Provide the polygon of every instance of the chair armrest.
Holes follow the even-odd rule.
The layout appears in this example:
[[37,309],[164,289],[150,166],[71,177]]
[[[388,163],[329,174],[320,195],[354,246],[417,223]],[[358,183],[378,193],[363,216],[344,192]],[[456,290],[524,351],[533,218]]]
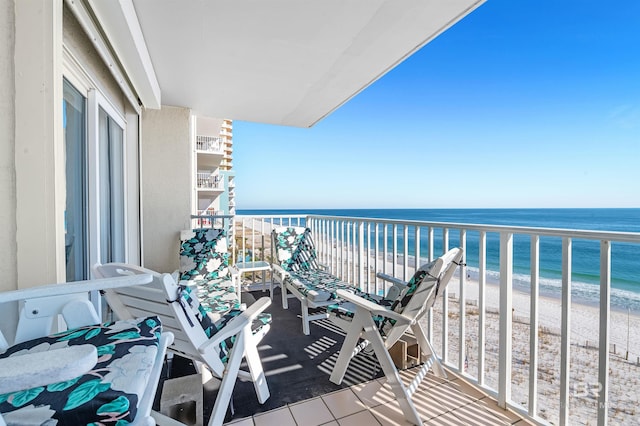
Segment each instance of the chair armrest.
[[376,276],[381,279],[385,281],[391,282],[393,285],[389,288],[385,297],[390,300],[394,300],[401,294],[402,290],[406,287],[407,283],[404,281],[389,275],[382,273],[377,273]]
[[356,305],[368,311],[372,315],[377,315],[386,317],[402,323],[411,324],[415,321],[395,311],[388,310],[383,308],[379,305],[345,290],[341,289],[337,289],[337,294],[339,297]]
[[0,303],[3,303],[27,299],[33,299],[37,298],[89,292],[112,288],[126,287],[150,283],[153,277],[149,274],[142,274],[138,275],[122,276],[111,278],[87,280],[74,282],[46,285],[19,290],[4,292],[0,293]]
[[395,285],[398,285],[402,287],[404,287],[408,284],[406,282],[402,280],[386,274],[380,272],[376,274],[376,278],[377,277],[383,280],[390,282]]
[[251,324],[251,322],[271,304],[271,299],[268,297],[262,297],[255,302],[240,314],[227,323],[223,328],[206,342],[198,348],[199,352],[204,354],[213,346],[219,345],[223,341],[230,337],[238,334],[242,329]]
[[80,376],[88,372],[96,365],[98,357],[96,347],[88,344],[72,346],[44,351],[11,356],[0,360],[0,394],[12,393],[27,389],[70,380]]
[[283,269],[280,265],[276,264],[272,264],[272,273],[278,274],[277,275],[281,278],[279,279],[283,280],[289,276],[289,273]]

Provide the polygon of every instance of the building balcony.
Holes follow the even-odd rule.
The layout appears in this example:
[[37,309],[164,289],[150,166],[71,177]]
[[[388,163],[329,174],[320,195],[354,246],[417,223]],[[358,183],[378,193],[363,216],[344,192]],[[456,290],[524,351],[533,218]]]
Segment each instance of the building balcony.
[[224,180],[222,176],[205,172],[198,172],[196,175],[196,188],[200,191],[222,192],[225,190],[224,185]]
[[211,154],[224,155],[224,142],[223,138],[218,137],[204,136],[196,136],[196,150],[200,153]]
[[[428,317],[429,337],[450,377],[439,389],[422,389],[418,397],[425,411],[432,410],[434,424],[599,424],[629,424],[637,421],[636,396],[640,394],[640,381],[634,379],[640,367],[640,349],[628,333],[639,326],[638,307],[614,285],[617,278],[611,273],[624,265],[636,284],[640,275],[640,233],[632,233],[425,222],[304,215],[281,216],[235,216],[236,241],[243,241],[242,252],[259,253],[262,260],[271,257],[269,233],[274,225],[309,226],[314,237],[319,262],[327,266],[332,274],[368,292],[383,294],[386,289],[375,273],[382,272],[406,281],[417,267],[451,247],[460,246],[465,250],[465,265],[453,279]],[[369,385],[361,383],[344,392],[344,400],[355,400],[352,410],[364,419],[362,424],[403,424],[401,420],[391,420],[365,404],[358,393]],[[313,400],[285,406],[277,415],[290,416],[300,425],[298,415],[318,401]],[[596,282],[584,284],[585,273],[573,264],[587,257],[592,260],[588,266]],[[331,409],[332,394],[318,396],[333,416],[328,421],[340,419]],[[458,390],[437,407],[433,403],[454,387]],[[551,277],[545,265],[550,261],[558,266],[559,274]],[[460,406],[460,401],[470,402],[460,411],[451,407]],[[379,407],[388,414],[393,409]]]

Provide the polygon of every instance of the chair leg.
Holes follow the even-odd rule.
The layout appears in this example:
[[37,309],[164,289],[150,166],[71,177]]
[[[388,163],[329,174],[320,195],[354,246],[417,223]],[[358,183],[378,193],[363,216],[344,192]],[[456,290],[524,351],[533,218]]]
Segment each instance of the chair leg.
[[330,381],[338,385],[341,384],[351,359],[356,352],[356,347],[361,336],[361,329],[356,327],[352,324],[345,338],[334,367],[330,377]]
[[437,357],[435,352],[423,329],[419,325],[415,325],[411,327],[419,346],[422,353],[432,361],[432,367],[434,374],[438,377],[443,378],[447,378],[447,375],[442,365]]
[[301,310],[302,318],[303,334],[305,335],[309,335],[310,333],[310,326],[309,311],[308,302],[306,298],[301,299]]
[[283,309],[288,309],[288,295],[287,286],[284,281],[283,279],[280,284],[281,286],[281,293],[282,303]]
[[232,349],[218,393],[209,422],[209,426],[217,426],[223,424],[227,409],[231,401],[232,394],[238,375],[239,369],[245,349],[244,331],[238,336]]
[[251,376],[259,403],[262,404],[271,396],[269,390],[262,365],[256,345],[256,341],[251,334],[250,326],[249,329],[245,331],[245,337],[248,341],[245,345],[245,359],[248,365]]
[[387,380],[398,402],[406,420],[416,425],[422,425],[423,422],[409,395],[408,390],[404,385],[389,353],[386,348],[384,343],[374,324],[373,327],[368,327],[368,331],[365,331],[364,335],[370,342]]

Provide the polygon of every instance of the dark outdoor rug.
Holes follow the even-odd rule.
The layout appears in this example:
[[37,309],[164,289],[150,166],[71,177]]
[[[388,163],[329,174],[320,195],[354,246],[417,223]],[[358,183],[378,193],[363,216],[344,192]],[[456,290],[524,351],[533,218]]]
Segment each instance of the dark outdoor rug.
[[[280,290],[276,289],[273,296],[273,301],[266,311],[272,314],[271,329],[263,339],[258,348],[271,396],[263,405],[259,404],[252,383],[238,380],[233,392],[233,407],[228,408],[225,422],[242,418],[322,395],[383,376],[382,370],[373,354],[361,353],[352,359],[344,379],[340,387],[328,381],[341,348],[345,333],[328,320],[311,322],[311,335],[305,336],[302,332],[302,321],[300,317],[300,303],[295,299],[289,299],[289,310],[282,309]],[[170,369],[170,378],[195,374],[195,368],[190,360],[174,355]],[[204,423],[207,424],[217,393],[216,383],[207,383],[204,388]],[[243,295],[243,301],[248,304],[261,297],[268,296],[268,292],[255,291]],[[165,366],[157,394],[154,409],[159,410],[159,400],[169,369]],[[243,363],[241,368],[247,371],[247,366]]]
[[[282,309],[280,293],[277,288],[274,293],[273,302],[267,310],[273,317],[271,328],[260,344],[259,351],[271,396],[262,406],[258,403],[252,383],[237,381],[233,397],[234,413],[233,418],[242,418],[328,393],[382,376],[382,371],[374,355],[360,354],[351,361],[343,382],[340,386],[333,384],[329,378],[343,342],[345,333],[328,320],[311,322],[309,337],[302,334],[302,321],[300,317],[300,303],[295,299],[289,299],[289,310]],[[253,297],[258,298],[269,293],[252,292]]]
[[[328,381],[346,333],[328,320],[314,321],[310,325],[311,335],[305,336],[302,332],[302,322],[300,316],[300,303],[295,299],[289,299],[289,310],[282,309],[280,293],[276,288],[271,306],[265,311],[272,314],[271,328],[258,347],[271,396],[262,406],[258,403],[252,382],[237,381],[233,393],[233,412],[228,408],[225,422],[249,416],[315,397],[384,376],[374,354],[361,353],[352,359],[342,384],[338,386]],[[196,371],[191,361],[174,355],[171,365],[171,378],[194,374]],[[217,393],[215,386],[205,386],[203,398],[204,406],[204,422],[207,424]],[[243,301],[248,304],[261,297],[268,296],[268,292],[254,291],[243,295]],[[165,368],[156,397],[155,410],[159,409],[159,398],[167,373]],[[243,362],[241,368],[247,370],[247,365]]]

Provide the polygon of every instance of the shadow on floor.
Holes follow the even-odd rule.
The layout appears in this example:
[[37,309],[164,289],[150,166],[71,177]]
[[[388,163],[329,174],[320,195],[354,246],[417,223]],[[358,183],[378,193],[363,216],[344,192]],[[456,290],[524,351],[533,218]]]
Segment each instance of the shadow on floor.
[[[327,320],[312,322],[311,327],[311,335],[305,336],[302,332],[302,323],[300,317],[300,304],[295,300],[290,301],[288,311],[281,308],[279,288],[274,291],[273,303],[266,311],[272,314],[271,328],[258,347],[271,396],[262,406],[258,403],[252,383],[237,381],[233,395],[233,412],[228,408],[225,422],[235,419],[242,418],[328,393],[382,376],[381,368],[373,355],[360,354],[352,360],[343,382],[339,387],[328,380],[344,339],[344,332]],[[178,377],[196,373],[193,364],[188,360],[175,356],[171,368],[171,377]],[[216,392],[205,385],[204,396],[204,420],[206,425],[216,398]],[[246,304],[263,296],[268,296],[268,292],[254,291],[246,295]],[[157,398],[159,409],[159,397],[162,390],[159,386]]]

